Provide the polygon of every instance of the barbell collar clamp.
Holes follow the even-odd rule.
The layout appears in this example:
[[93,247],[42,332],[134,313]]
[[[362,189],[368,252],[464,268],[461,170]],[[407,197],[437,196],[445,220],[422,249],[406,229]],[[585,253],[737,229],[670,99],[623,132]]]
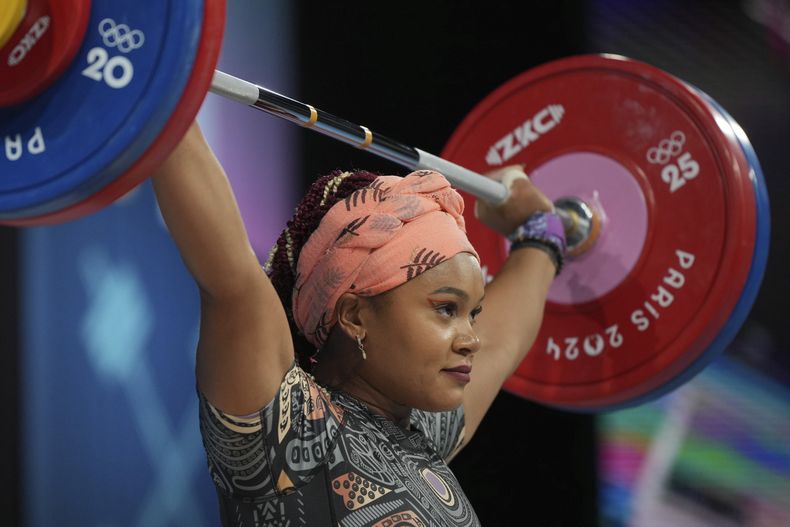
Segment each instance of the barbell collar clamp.
[[561,219],[565,232],[567,245],[566,254],[570,257],[577,257],[590,249],[598,238],[601,227],[601,213],[585,201],[577,197],[561,197],[554,202],[555,212]]

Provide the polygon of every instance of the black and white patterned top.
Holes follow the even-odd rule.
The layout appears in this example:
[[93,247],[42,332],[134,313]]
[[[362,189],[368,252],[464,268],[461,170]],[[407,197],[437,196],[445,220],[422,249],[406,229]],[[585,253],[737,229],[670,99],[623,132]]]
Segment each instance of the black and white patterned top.
[[210,472],[218,491],[222,523],[226,526],[333,526],[351,527],[420,526],[480,526],[475,513],[445,461],[461,443],[464,431],[463,409],[439,413],[412,411],[410,430],[405,430],[386,418],[372,413],[362,404],[343,392],[325,390],[295,364],[287,373],[275,398],[258,414],[245,418],[230,416],[216,409],[201,395],[200,416],[201,430]]

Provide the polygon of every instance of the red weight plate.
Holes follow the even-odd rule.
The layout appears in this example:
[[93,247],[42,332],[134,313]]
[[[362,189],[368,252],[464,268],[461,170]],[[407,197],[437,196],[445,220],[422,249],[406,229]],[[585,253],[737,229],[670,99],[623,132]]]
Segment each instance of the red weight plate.
[[16,226],[31,226],[58,223],[78,218],[96,211],[112,203],[133,189],[148,177],[164,160],[175,147],[193,121],[199,110],[210,86],[221,46],[225,20],[225,0],[204,0],[204,13],[200,39],[193,69],[178,105],[162,131],[146,151],[122,176],[115,179],[98,192],[78,203],[52,213],[23,219],[4,220],[4,224]]
[[90,0],[29,0],[26,15],[14,34],[0,52],[0,107],[12,106],[30,99],[39,94],[57,79],[73,60],[81,45],[88,23],[91,4]]
[[[520,163],[552,200],[572,194],[600,208],[604,221],[596,245],[579,257],[570,261],[551,289],[542,328],[533,348],[505,386],[510,391],[533,400],[570,409],[605,409],[624,405],[669,382],[698,358],[725,324],[744,287],[753,254],[755,225],[755,197],[746,161],[736,139],[725,134],[715,121],[716,115],[695,91],[665,72],[645,64],[613,56],[583,56],[557,61],[527,72],[505,84],[480,103],[459,126],[443,152],[443,157],[482,173],[502,165]],[[506,256],[506,244],[469,214],[466,218],[469,234],[490,274],[495,274]]]

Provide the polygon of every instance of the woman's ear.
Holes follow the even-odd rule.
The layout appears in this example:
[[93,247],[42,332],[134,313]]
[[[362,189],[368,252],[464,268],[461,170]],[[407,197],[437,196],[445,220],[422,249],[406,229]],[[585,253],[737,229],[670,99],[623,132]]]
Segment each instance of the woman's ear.
[[352,293],[343,293],[336,303],[337,326],[350,338],[354,340],[357,336],[364,338],[366,331],[364,325],[365,314],[364,312],[368,306],[364,298]]

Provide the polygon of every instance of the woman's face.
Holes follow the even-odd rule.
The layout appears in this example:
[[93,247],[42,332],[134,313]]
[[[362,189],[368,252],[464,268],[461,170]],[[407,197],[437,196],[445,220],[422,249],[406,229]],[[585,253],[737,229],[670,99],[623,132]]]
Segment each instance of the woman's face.
[[373,299],[365,321],[366,337],[364,341],[367,359],[359,373],[382,397],[403,406],[432,411],[442,411],[455,408],[462,404],[464,388],[474,373],[465,374],[480,346],[474,327],[474,320],[481,309],[484,286],[480,265],[475,257],[467,253],[459,254],[400,286]]

